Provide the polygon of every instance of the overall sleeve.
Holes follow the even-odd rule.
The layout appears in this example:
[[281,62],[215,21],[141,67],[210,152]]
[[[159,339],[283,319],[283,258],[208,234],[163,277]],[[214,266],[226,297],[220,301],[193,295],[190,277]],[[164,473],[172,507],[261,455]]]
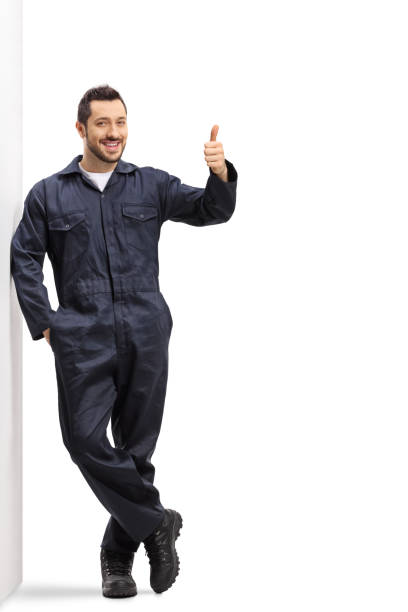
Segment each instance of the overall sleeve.
[[195,187],[182,183],[178,177],[162,171],[161,194],[161,211],[162,223],[167,220],[186,223],[195,226],[202,226],[218,224],[228,221],[234,212],[236,201],[237,180],[238,176],[235,168],[229,160],[225,160],[228,171],[228,181],[226,182],[219,178],[211,169],[205,188]]
[[49,302],[47,289],[43,283],[43,274],[42,269],[47,246],[48,229],[44,205],[33,187],[29,192],[24,203],[23,215],[11,240],[11,273],[13,277],[20,306],[33,340],[38,340],[44,337],[42,332],[50,326],[51,318],[54,313]]

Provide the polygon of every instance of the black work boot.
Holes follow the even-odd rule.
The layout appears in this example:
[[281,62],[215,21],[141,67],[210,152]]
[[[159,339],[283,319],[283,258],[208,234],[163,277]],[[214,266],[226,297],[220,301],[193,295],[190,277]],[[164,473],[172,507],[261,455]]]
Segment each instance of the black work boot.
[[165,509],[165,515],[163,520],[149,536],[143,540],[144,545],[146,550],[145,553],[149,558],[150,568],[150,583],[152,588],[156,593],[160,593],[168,589],[174,582],[179,571],[179,559],[175,547],[175,543],[182,525],[182,518],[180,514],[174,510],[170,509]]
[[134,557],[134,552],[123,552],[110,550],[101,547],[100,555],[102,579],[102,592],[105,597],[126,597],[135,596],[137,593],[136,585],[131,574]]

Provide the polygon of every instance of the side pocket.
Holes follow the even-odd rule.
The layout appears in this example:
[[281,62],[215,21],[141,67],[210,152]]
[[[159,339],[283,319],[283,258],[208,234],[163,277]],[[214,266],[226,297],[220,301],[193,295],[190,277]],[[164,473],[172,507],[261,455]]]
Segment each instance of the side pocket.
[[54,311],[51,322],[49,328],[49,343],[51,348],[55,353],[54,346],[54,341],[53,343],[54,337],[54,330],[55,320],[60,310],[60,306],[59,305],[57,311]]

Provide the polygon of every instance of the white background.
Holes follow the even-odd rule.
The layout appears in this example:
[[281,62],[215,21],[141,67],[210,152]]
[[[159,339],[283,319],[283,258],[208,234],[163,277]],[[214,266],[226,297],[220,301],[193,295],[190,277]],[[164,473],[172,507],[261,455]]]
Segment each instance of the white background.
[[[244,609],[285,611],[406,611],[408,603],[407,388],[408,345],[407,240],[407,18],[405,2],[322,1],[236,2],[208,0],[204,2],[73,1],[66,3],[38,0],[24,5],[24,195],[35,182],[65,167],[84,148],[75,127],[78,100],[89,87],[106,83],[119,90],[127,105],[129,134],[123,160],[164,169],[194,186],[205,186],[209,171],[202,152],[214,123],[219,125],[218,139],[238,172],[237,209],[228,224],[201,228],[168,222],[162,229],[160,244],[160,286],[173,314],[168,391],[161,433],[153,460],[162,503],[181,512],[185,522],[178,542],[180,573],[172,589],[157,597],[149,587],[149,563],[141,546],[133,568],[139,595],[115,604],[101,597],[98,549],[109,517],[66,452],[60,435],[53,353],[45,340],[33,342],[24,323],[24,585],[4,605],[4,610],[95,609],[110,605],[172,610]],[[52,306],[58,307],[49,260],[44,268]],[[3,147],[13,135],[13,126],[3,122]]]

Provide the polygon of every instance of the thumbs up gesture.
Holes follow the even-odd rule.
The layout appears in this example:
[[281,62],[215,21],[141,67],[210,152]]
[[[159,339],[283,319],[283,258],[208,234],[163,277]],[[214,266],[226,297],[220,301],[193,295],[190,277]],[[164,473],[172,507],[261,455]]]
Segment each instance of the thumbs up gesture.
[[218,125],[214,125],[211,130],[210,141],[207,141],[204,145],[204,156],[207,164],[212,171],[225,181],[228,181],[228,170],[225,162],[223,146],[221,142],[217,142],[216,139],[219,127]]

